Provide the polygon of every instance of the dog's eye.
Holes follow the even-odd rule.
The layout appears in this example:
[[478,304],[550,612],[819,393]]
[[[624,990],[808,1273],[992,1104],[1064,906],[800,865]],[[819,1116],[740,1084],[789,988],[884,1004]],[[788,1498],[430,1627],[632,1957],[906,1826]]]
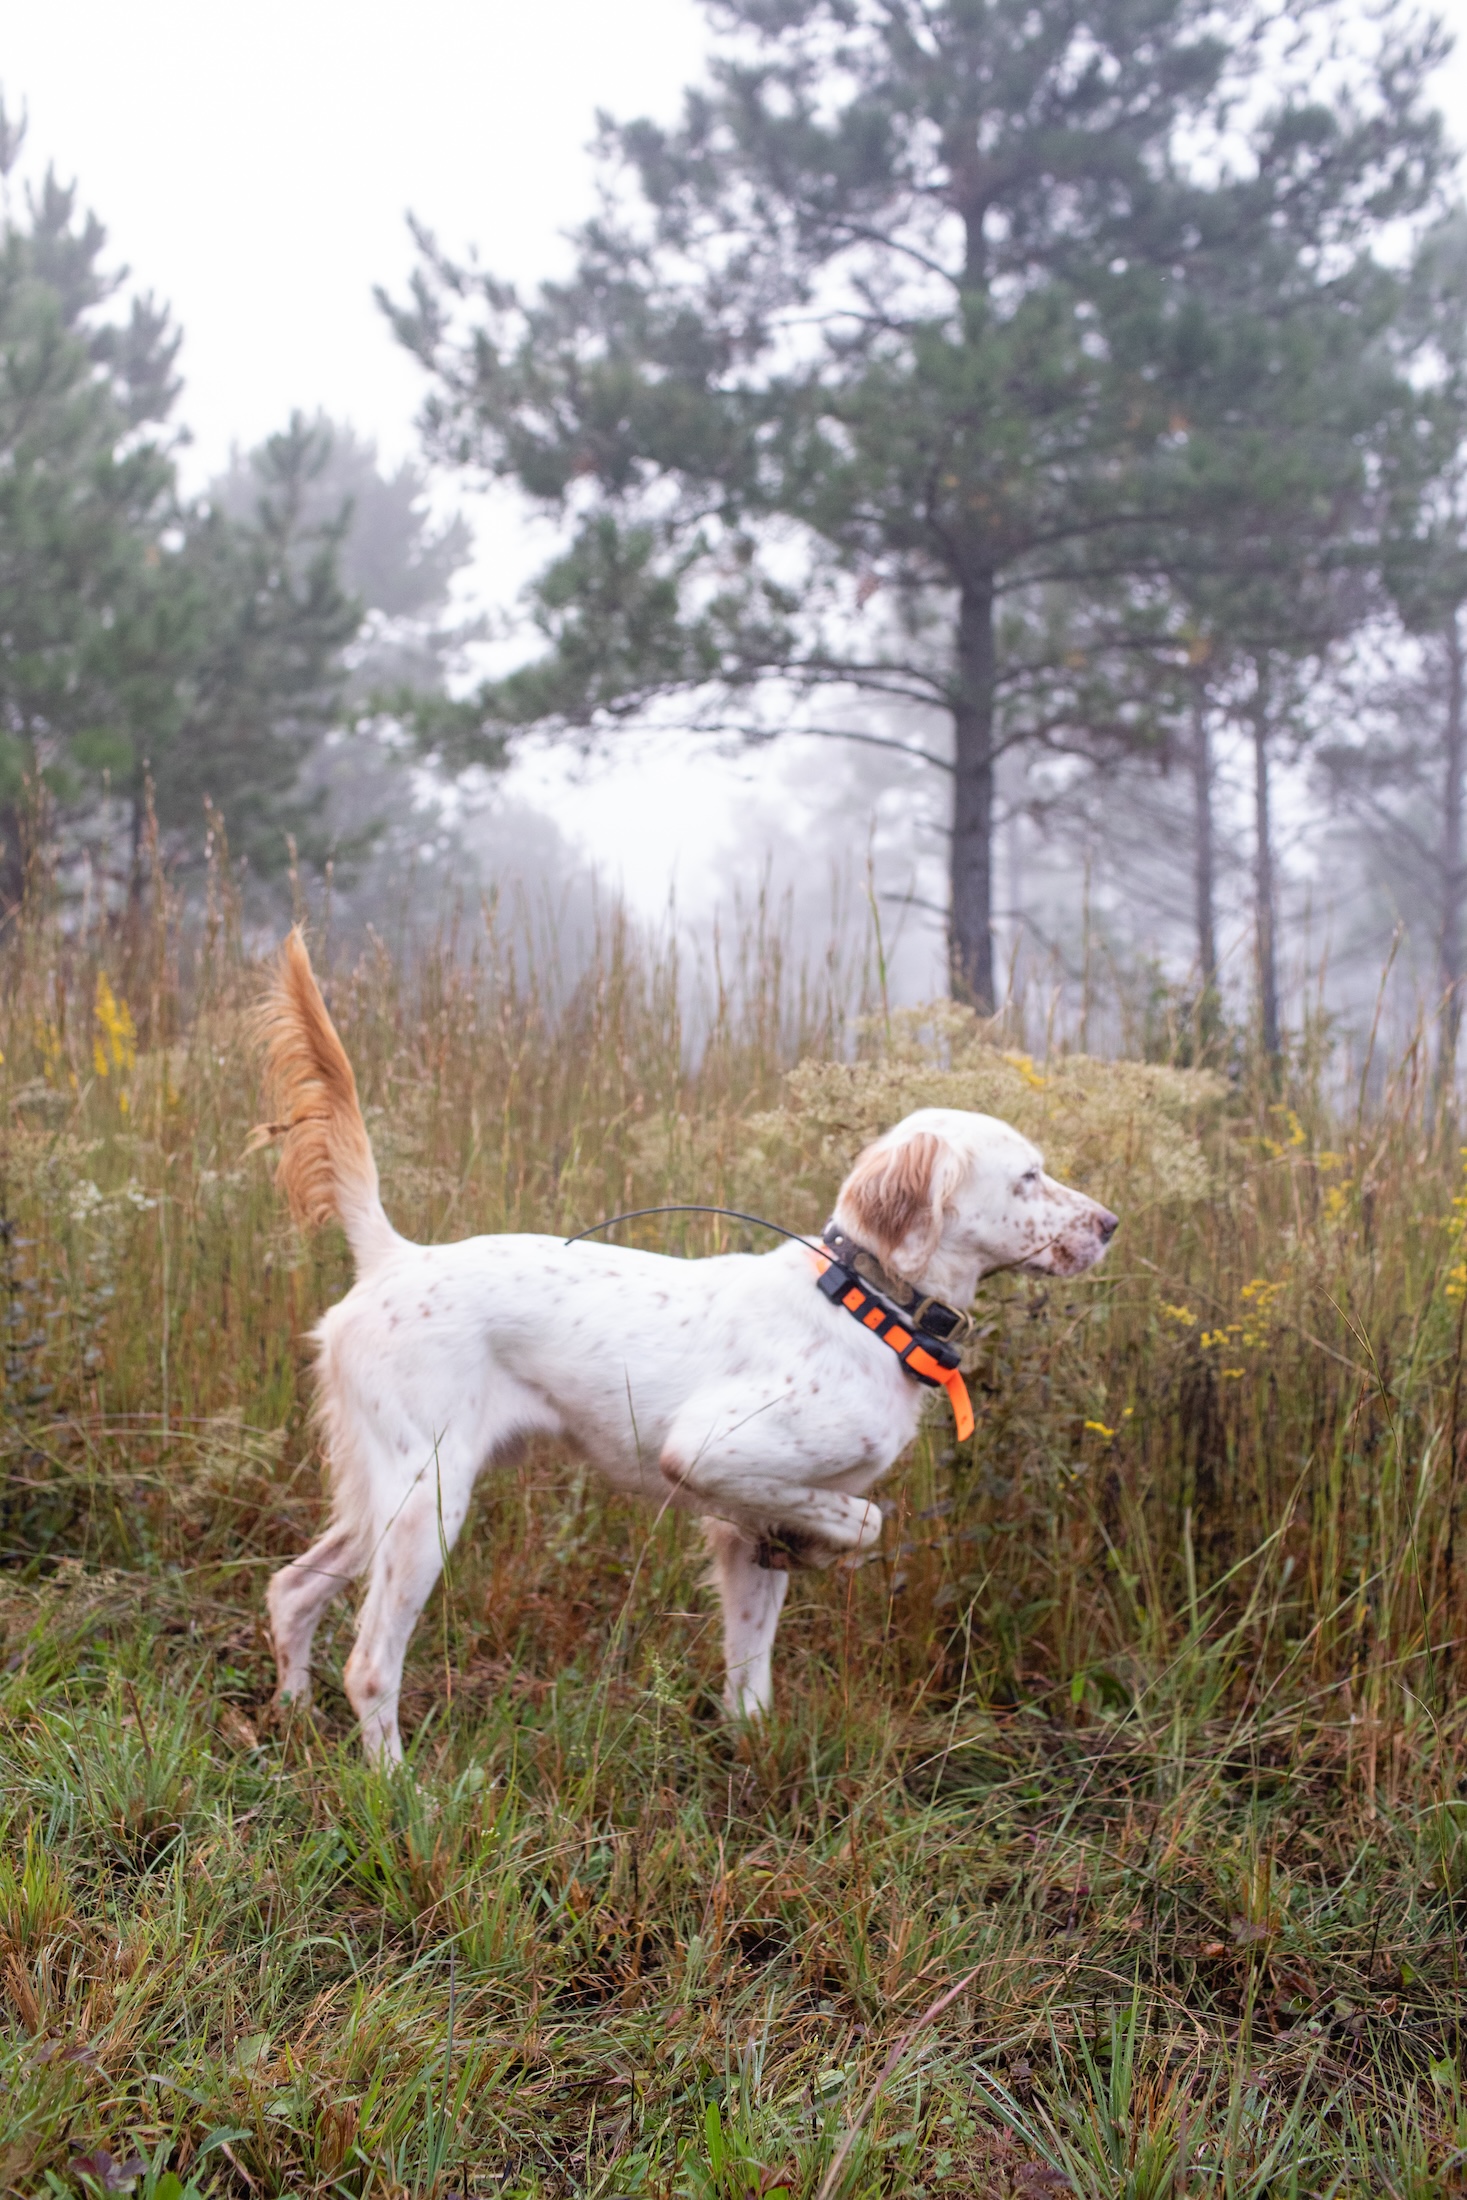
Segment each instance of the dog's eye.
[[1036,1165],[1025,1172],[1019,1181],[1021,1187],[1035,1186],[1041,1181],[1042,1170]]

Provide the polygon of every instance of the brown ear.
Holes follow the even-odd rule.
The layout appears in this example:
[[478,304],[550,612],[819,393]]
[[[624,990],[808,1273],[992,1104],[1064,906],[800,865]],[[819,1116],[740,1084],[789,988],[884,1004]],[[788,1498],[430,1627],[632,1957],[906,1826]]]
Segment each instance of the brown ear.
[[841,1191],[838,1207],[852,1227],[852,1235],[887,1260],[921,1224],[926,1224],[925,1237],[935,1241],[939,1225],[934,1211],[934,1176],[943,1142],[931,1132],[922,1132],[898,1145],[869,1147],[857,1160]]

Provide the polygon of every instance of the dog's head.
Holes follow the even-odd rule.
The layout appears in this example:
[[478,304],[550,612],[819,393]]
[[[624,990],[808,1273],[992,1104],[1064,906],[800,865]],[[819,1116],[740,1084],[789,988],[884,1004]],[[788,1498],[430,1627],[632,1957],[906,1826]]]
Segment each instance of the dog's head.
[[1117,1217],[1095,1200],[1046,1176],[1041,1153],[1012,1127],[992,1117],[950,1109],[923,1109],[903,1120],[862,1152],[841,1188],[834,1213],[837,1225],[896,1274],[957,1305],[967,1304],[983,1275],[1009,1267],[1056,1276],[1076,1275],[1101,1258],[1117,1226]]

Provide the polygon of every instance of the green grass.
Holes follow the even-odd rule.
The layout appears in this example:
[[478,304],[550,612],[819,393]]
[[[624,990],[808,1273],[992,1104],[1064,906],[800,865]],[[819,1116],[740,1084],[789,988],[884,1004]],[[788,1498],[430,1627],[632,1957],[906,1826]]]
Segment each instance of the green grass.
[[[985,1295],[976,1439],[957,1449],[936,1415],[898,1478],[884,1553],[854,1574],[795,1578],[777,1652],[777,1715],[743,1736],[720,1722],[714,1618],[688,1525],[625,1508],[549,1450],[489,1483],[409,1653],[404,1776],[364,1769],[340,1687],[350,1612],[322,1628],[316,1709],[277,1719],[260,1596],[268,1570],[307,1539],[323,1502],[308,1422],[308,1326],[348,1281],[340,1240],[297,1241],[243,1139],[257,1109],[242,1014],[254,978],[223,910],[192,945],[166,920],[115,939],[66,939],[34,915],[11,944],[4,997],[3,1314],[10,1319],[0,1487],[0,2190],[28,2197],[132,2181],[137,2194],[868,2195],[1423,2195],[1466,2190],[1463,1450],[1460,1157],[1407,1063],[1377,1111],[1332,1113],[1306,1061],[1282,1096],[1248,1076],[1193,1109],[1211,1188],[1129,1201],[1104,1166],[1146,1131],[1143,1083],[1014,1071],[947,1020],[856,1031],[837,982],[802,997],[767,935],[689,1044],[671,968],[612,927],[584,984],[538,987],[492,923],[404,971],[383,954],[336,974],[333,1002],[358,1066],[394,1219],[417,1235],[577,1224],[659,1198],[765,1199],[781,1220],[815,1221],[844,1135],[821,1080],[787,1067],[856,1046],[841,1105],[878,1107],[934,1078],[1021,1077],[1127,1220],[1107,1267],[1083,1285],[1002,1284]],[[645,1241],[706,1250],[717,1226],[687,1221]]]

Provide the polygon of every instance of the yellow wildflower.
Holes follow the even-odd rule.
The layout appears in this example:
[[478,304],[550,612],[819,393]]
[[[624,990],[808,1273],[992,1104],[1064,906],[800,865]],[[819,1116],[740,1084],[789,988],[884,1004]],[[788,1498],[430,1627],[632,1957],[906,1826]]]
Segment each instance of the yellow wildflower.
[[94,1008],[98,1031],[94,1034],[93,1062],[96,1075],[106,1079],[114,1070],[120,1078],[130,1073],[136,1064],[136,1029],[126,1001],[114,995],[105,972],[98,971]]
[[42,1063],[43,1074],[48,1085],[56,1085],[64,1067],[64,1047],[59,1027],[51,1020],[37,1019],[35,1026],[36,1047]]
[[1003,1058],[1018,1070],[1025,1083],[1035,1089],[1044,1089],[1050,1081],[1038,1073],[1030,1055],[1015,1051],[1007,1051]]
[[1288,1147],[1297,1148],[1307,1143],[1307,1135],[1296,1111],[1285,1104],[1276,1104],[1269,1110],[1272,1114],[1283,1117],[1288,1127]]

